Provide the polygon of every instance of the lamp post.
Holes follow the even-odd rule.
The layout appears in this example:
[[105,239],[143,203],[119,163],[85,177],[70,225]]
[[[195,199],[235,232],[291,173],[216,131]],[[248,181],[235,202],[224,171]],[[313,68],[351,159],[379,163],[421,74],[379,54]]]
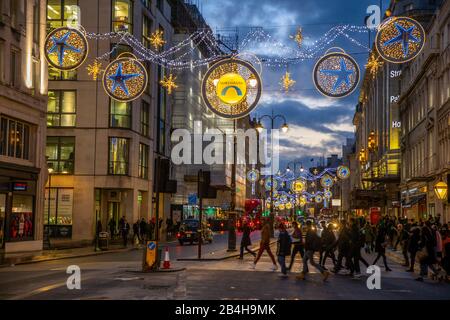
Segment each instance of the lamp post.
[[[304,172],[304,168],[302,162],[296,161],[292,161],[287,164],[287,172],[289,172],[291,171],[290,166],[292,163],[294,170],[293,168],[294,181],[295,183],[295,175],[297,167],[297,166],[295,165],[300,164],[300,172],[302,173]],[[296,217],[297,213],[297,205],[295,202],[293,207],[294,213],[294,218]],[[296,190],[293,190],[294,193],[296,193]]]
[[44,230],[45,239],[44,243],[46,243],[47,250],[48,249],[50,249],[50,239],[49,241],[50,235],[50,215],[51,209],[50,211],[51,201],[51,177],[54,170],[52,167],[48,167],[48,196],[47,221],[47,225],[45,229]]
[[[275,121],[278,118],[282,119],[284,122],[282,126],[281,127],[282,132],[285,133],[287,132],[289,128],[286,119],[283,115],[277,114],[279,115],[274,115],[272,109],[272,114],[270,115],[264,115],[260,117],[259,117],[258,121],[256,125],[256,130],[261,133],[264,128],[264,127],[261,122],[262,119],[267,118],[271,120],[271,124],[270,129],[272,130],[274,129]],[[272,157],[271,162],[271,189],[270,214],[271,234],[272,238],[274,234],[274,222],[273,203],[274,185],[273,162],[273,152],[274,154],[273,145],[273,136],[271,139],[271,148],[272,152],[271,157]]]

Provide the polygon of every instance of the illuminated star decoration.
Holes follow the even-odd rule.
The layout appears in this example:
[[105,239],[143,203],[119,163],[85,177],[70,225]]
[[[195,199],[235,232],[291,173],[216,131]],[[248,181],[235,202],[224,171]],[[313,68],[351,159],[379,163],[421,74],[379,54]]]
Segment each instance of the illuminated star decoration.
[[150,37],[150,42],[156,50],[159,50],[166,42],[164,39],[163,31],[159,29],[152,33]]
[[54,53],[58,53],[58,62],[61,67],[63,64],[64,56],[66,51],[72,51],[76,53],[80,53],[81,49],[76,48],[73,46],[67,43],[67,41],[72,32],[69,31],[58,39],[56,36],[52,36],[52,40],[54,43],[53,45],[48,51],[49,54]]
[[384,62],[383,61],[378,59],[379,58],[374,56],[376,55],[371,55],[366,65],[367,70],[368,70],[374,79],[377,74],[379,69],[383,66]]
[[299,27],[297,30],[297,31],[295,35],[288,36],[292,39],[297,43],[299,47],[301,47],[304,37],[303,38],[302,28]]
[[281,79],[281,83],[282,87],[286,93],[289,92],[290,88],[295,85],[296,81],[291,79],[290,77],[290,73],[286,71],[286,72]]
[[96,60],[94,60],[93,64],[88,65],[87,67],[88,75],[91,75],[93,79],[93,80],[97,80],[98,76],[98,75],[101,71],[102,64],[100,63]]
[[414,25],[407,29],[396,23],[394,23],[394,24],[396,28],[399,33],[399,35],[387,41],[382,45],[387,46],[400,42],[402,44],[403,54],[405,58],[408,56],[409,52],[409,44],[410,42],[419,43],[420,41],[412,34],[416,26]]
[[340,60],[340,69],[338,70],[327,70],[323,69],[319,71],[330,76],[337,76],[337,78],[332,90],[336,91],[344,81],[349,88],[350,84],[350,79],[349,77],[355,72],[352,70],[348,70],[346,66],[345,60],[342,57]]
[[111,90],[113,93],[119,86],[123,91],[128,97],[129,93],[128,88],[125,82],[133,78],[140,76],[141,75],[137,73],[129,74],[123,74],[122,71],[122,63],[118,62],[118,66],[115,74],[113,75],[108,76],[108,79],[113,81],[113,84]]
[[172,90],[178,88],[178,87],[175,82],[176,79],[177,78],[172,75],[174,74],[170,74],[169,77],[164,77],[164,79],[160,81],[160,84],[165,88],[166,88],[169,95],[172,93]]

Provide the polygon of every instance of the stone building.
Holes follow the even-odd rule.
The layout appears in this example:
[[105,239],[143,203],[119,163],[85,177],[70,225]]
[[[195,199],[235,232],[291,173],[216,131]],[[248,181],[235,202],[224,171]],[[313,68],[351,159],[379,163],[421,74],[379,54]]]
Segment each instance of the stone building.
[[45,119],[47,86],[46,69],[47,64],[42,51],[46,33],[45,26],[46,2],[39,0],[0,1],[0,251],[7,252],[41,250],[43,241],[44,186],[47,176],[44,151],[45,147],[46,123]]

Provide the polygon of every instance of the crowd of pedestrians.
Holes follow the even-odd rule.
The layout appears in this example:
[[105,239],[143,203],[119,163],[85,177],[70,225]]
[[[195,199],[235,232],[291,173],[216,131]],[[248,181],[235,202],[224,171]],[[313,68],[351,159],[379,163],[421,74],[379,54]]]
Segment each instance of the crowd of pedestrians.
[[[240,259],[243,259],[244,249],[256,257],[250,267],[254,270],[263,253],[267,252],[273,264],[272,271],[278,270],[277,262],[281,269],[280,277],[287,277],[287,273],[292,270],[296,257],[300,255],[302,262],[299,275],[295,278],[301,280],[305,279],[309,271],[309,264],[321,273],[324,281],[329,277],[329,271],[326,266],[327,259],[330,258],[333,267],[330,271],[336,274],[342,272],[356,279],[361,278],[361,262],[366,268],[381,261],[386,272],[391,272],[386,255],[387,250],[395,251],[399,250],[404,261],[403,266],[407,268],[405,272],[415,272],[415,265],[420,266],[416,281],[423,281],[429,274],[432,279],[448,280],[450,273],[450,235],[447,224],[442,225],[438,219],[429,218],[425,221],[418,221],[385,217],[376,224],[372,224],[363,217],[359,217],[340,222],[339,225],[322,221],[318,229],[308,219],[303,227],[297,222],[292,223],[292,230],[287,231],[285,223],[280,223],[276,226],[279,232],[276,251],[277,261],[271,250],[270,243],[270,222],[266,221],[262,230],[259,249],[257,254],[249,249],[250,241],[250,228],[244,227],[244,235],[242,239]],[[364,257],[374,259],[368,262]]]

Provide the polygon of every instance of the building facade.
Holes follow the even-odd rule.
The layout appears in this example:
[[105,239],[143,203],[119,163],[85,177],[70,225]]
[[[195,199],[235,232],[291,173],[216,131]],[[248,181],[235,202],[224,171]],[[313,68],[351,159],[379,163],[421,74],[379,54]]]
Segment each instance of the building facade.
[[45,39],[45,22],[46,2],[39,0],[1,1],[0,6],[0,250],[10,252],[42,249],[43,229],[44,187],[47,176],[45,157],[46,121],[45,123],[47,85],[46,72],[47,63],[42,50]]
[[[421,54],[411,62],[398,65],[385,62],[376,74],[365,73],[359,101],[353,121],[356,128],[355,134],[356,142],[355,146],[357,165],[354,172],[356,176],[352,184],[351,208],[363,213],[377,212],[393,216],[422,219],[430,215],[437,215],[433,186],[438,175],[443,176],[448,168],[448,150],[445,151],[445,127],[443,138],[439,138],[437,124],[434,130],[434,123],[438,117],[438,113],[445,119],[445,106],[443,102],[439,103],[438,98],[443,92],[438,83],[438,69],[442,69],[441,76],[443,80],[446,67],[438,61],[441,39],[437,31],[433,31],[437,9],[441,7],[441,11],[438,15],[445,16],[449,13],[442,13],[448,5],[448,1],[442,6],[442,1],[418,1],[392,1],[389,10],[393,16],[409,16],[420,22],[425,28],[427,41]],[[444,141],[440,150],[438,139]]]
[[450,64],[448,47],[450,43],[450,1],[445,1],[427,25],[427,41],[424,49],[418,58],[404,68],[402,78],[401,95],[399,101],[402,117],[402,158],[403,164],[401,189],[403,216],[418,219],[425,219],[431,216],[440,216],[446,222],[450,220],[448,198],[443,201],[437,198],[434,189],[434,185],[441,180],[448,182],[450,158],[449,140],[450,116],[449,100],[450,96]]
[[[47,112],[47,130],[46,155],[51,174],[46,187],[44,223],[49,224],[54,244],[70,244],[90,243],[94,237],[97,221],[101,222],[104,230],[110,230],[110,222],[117,233],[119,219],[124,215],[130,224],[141,218],[148,219],[155,215],[156,203],[153,195],[155,170],[154,165],[155,155],[167,156],[169,149],[170,98],[158,82],[165,76],[164,69],[153,64],[145,64],[148,74],[148,87],[140,98],[128,103],[118,102],[109,98],[101,85],[101,76],[95,81],[88,73],[86,67],[94,62],[97,57],[103,56],[103,69],[122,52],[133,52],[133,47],[117,42],[117,38],[106,38],[97,40],[89,40],[89,55],[83,66],[74,71],[62,72],[49,68],[49,84]],[[69,19],[76,19],[88,32],[103,34],[112,32],[127,31],[147,47],[151,48],[150,35],[157,30],[161,30],[168,47],[172,41],[171,8],[167,1],[99,0],[95,1],[79,0],[47,0],[47,31],[66,24]],[[162,218],[165,209],[164,194],[160,203],[160,215]]]

